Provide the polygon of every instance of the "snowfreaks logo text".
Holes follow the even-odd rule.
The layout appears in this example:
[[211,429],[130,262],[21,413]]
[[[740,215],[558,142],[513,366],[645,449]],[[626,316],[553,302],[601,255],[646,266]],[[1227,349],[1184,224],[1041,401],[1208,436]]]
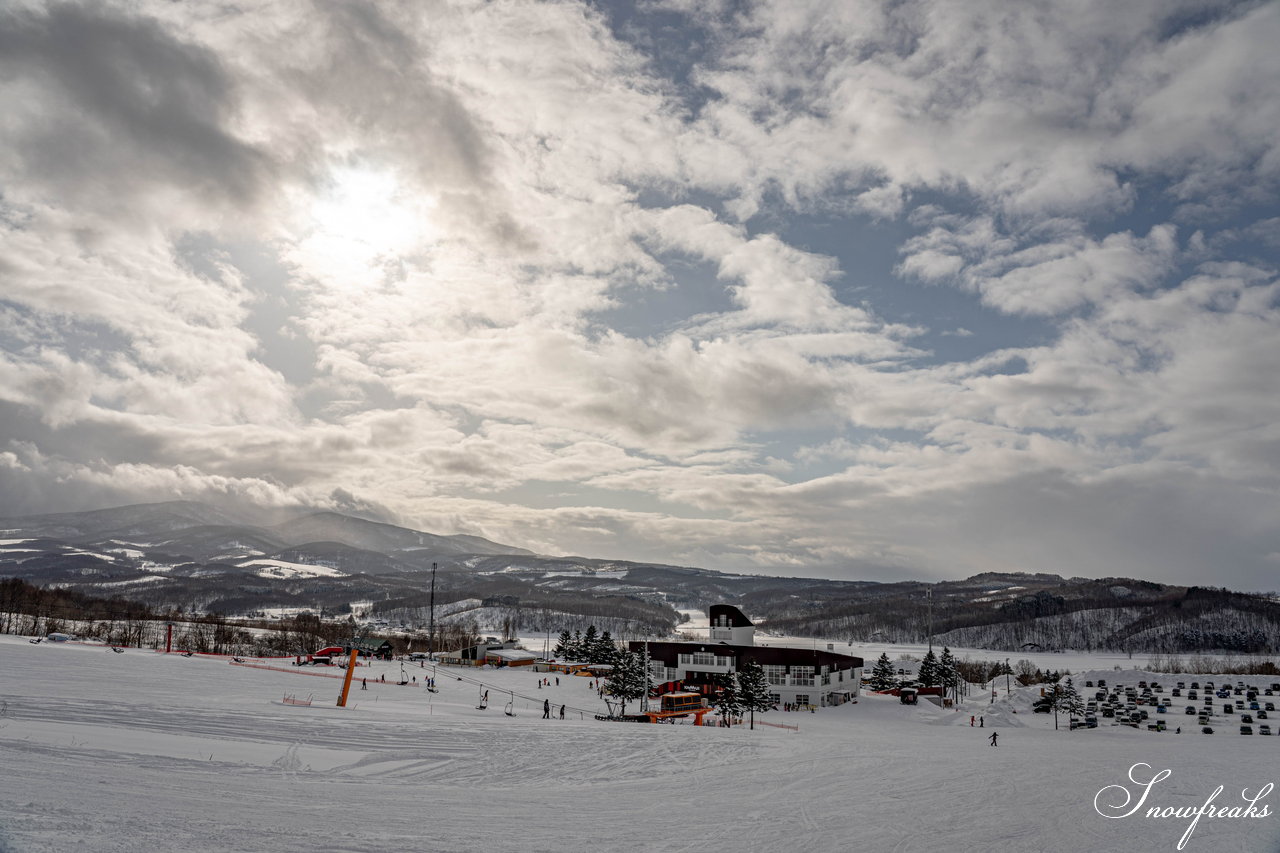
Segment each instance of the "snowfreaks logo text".
[[1120,819],[1132,816],[1145,806],[1144,817],[1161,819],[1176,818],[1191,819],[1177,846],[1178,851],[1183,849],[1202,817],[1214,819],[1265,818],[1272,815],[1268,805],[1259,803],[1273,791],[1274,783],[1268,782],[1252,794],[1247,788],[1241,790],[1241,800],[1248,805],[1215,805],[1215,801],[1226,787],[1220,784],[1207,798],[1202,805],[1177,807],[1146,804],[1156,784],[1172,775],[1172,771],[1167,768],[1151,775],[1152,766],[1139,762],[1129,768],[1128,779],[1137,787],[1132,791],[1123,784],[1105,786],[1094,797],[1094,808],[1103,818]]

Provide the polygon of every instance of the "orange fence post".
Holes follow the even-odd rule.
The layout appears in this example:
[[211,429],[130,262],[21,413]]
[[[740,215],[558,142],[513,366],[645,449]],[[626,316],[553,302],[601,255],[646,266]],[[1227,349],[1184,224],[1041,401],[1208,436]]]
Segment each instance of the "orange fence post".
[[337,707],[345,707],[358,658],[359,651],[353,647],[347,668],[346,675],[341,693],[337,703]]

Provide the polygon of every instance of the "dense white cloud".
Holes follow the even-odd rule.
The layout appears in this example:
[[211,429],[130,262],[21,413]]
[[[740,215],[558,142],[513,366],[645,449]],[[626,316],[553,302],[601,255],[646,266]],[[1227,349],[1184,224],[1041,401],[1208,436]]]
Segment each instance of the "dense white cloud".
[[[542,551],[694,563],[718,568],[885,577],[1017,568],[1197,580],[1210,567],[1243,586],[1265,586],[1280,468],[1275,197],[1280,179],[1280,9],[1269,3],[877,3],[636,4],[628,27],[611,30],[611,7],[570,2],[298,3],[21,3],[0,11],[0,496],[9,514],[176,496],[355,509],[441,532],[471,532]],[[672,28],[644,29],[655,10],[684,14],[706,49],[683,56]]]

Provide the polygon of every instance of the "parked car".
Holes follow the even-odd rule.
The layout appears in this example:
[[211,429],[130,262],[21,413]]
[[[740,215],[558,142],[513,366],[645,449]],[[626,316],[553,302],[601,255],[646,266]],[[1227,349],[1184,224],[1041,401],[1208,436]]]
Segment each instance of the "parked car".
[[1250,725],[1240,725],[1240,735],[1253,735],[1253,730]]
[[1191,705],[1186,705],[1184,714],[1189,715],[1195,715],[1196,711],[1195,707]]
[[1269,725],[1264,724],[1259,726],[1258,734],[1265,736],[1270,736],[1272,733]]

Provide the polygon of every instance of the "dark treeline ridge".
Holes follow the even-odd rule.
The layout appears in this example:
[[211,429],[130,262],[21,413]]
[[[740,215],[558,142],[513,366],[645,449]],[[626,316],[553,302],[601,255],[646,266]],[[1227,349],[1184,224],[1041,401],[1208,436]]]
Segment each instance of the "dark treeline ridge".
[[1153,653],[1188,653],[1214,651],[1252,654],[1280,652],[1280,603],[1264,596],[1208,587],[1178,587],[1130,579],[1064,580],[1055,576],[985,576],[960,582],[887,584],[865,591],[822,597],[808,601],[758,595],[745,605],[762,619],[767,630],[805,636],[843,637],[860,642],[920,643],[929,639],[931,622],[934,641],[959,646],[1008,650],[1068,648]]
[[[254,656],[301,656],[358,634],[353,621],[326,619],[308,612],[276,620],[250,618],[231,620],[223,614],[196,614],[177,608],[155,608],[144,603],[116,597],[98,598],[73,590],[39,587],[18,578],[0,579],[0,633],[42,636],[59,631],[111,645],[158,649],[165,643],[166,624],[174,624],[173,650],[200,653]],[[445,625],[437,627],[434,643],[437,649],[463,648],[479,640],[468,625]],[[397,654],[429,647],[430,639],[360,632],[360,636],[390,640]]]

